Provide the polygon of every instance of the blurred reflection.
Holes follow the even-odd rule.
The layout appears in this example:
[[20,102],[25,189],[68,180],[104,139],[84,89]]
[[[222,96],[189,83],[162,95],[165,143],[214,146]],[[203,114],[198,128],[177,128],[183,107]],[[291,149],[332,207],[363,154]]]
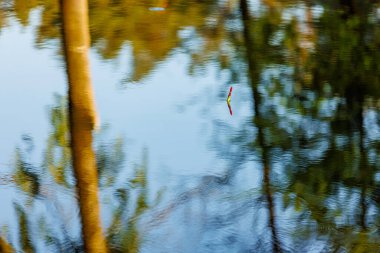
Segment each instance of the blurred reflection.
[[[84,231],[82,236],[76,236],[76,232],[71,228],[84,223],[84,219],[94,222],[93,215],[100,215],[92,209],[88,210],[87,206],[82,206],[81,216],[82,220],[75,219],[77,201],[73,197],[75,188],[84,187],[78,183],[83,181],[75,180],[71,172],[71,158],[76,150],[68,144],[70,135],[72,132],[69,128],[69,111],[67,99],[56,95],[55,104],[50,107],[50,116],[52,131],[48,139],[46,151],[43,162],[43,166],[39,168],[28,161],[32,151],[28,149],[29,145],[24,144],[16,150],[16,167],[12,180],[27,198],[25,202],[23,194],[19,194],[19,201],[15,202],[14,206],[17,216],[18,229],[17,234],[19,241],[12,241],[12,245],[20,248],[24,252],[35,252],[38,245],[45,250],[53,252],[83,252],[84,246],[82,240],[89,240],[87,236],[88,231]],[[104,127],[97,132],[95,145],[97,166],[92,168],[98,171],[98,188],[116,197],[115,206],[108,209],[112,212],[110,224],[105,231],[109,252],[138,252],[142,241],[137,225],[138,218],[150,207],[147,198],[147,188],[148,150],[144,151],[142,160],[139,165],[133,168],[134,173],[129,179],[118,181],[117,179],[125,157],[123,140],[119,138],[111,140],[106,136],[107,129]],[[61,163],[65,152],[65,148],[69,148],[68,163]],[[86,186],[95,187],[92,180],[85,174]],[[46,206],[47,212],[39,213],[38,208]],[[86,203],[80,197],[78,188],[79,206]],[[94,192],[87,193],[87,200],[94,197]],[[158,204],[158,196],[153,203]],[[91,188],[83,188],[82,192]],[[63,146],[63,142],[70,146]],[[6,243],[1,247],[8,247]],[[62,168],[60,164],[66,164]],[[73,220],[67,223],[67,219]],[[36,226],[38,230],[33,230]]]
[[63,22],[63,38],[65,49],[65,56],[69,88],[69,111],[72,160],[75,176],[80,208],[84,246],[86,252],[107,252],[106,243],[102,231],[100,216],[100,210],[98,196],[98,176],[96,165],[95,154],[92,147],[93,143],[92,131],[96,124],[97,118],[90,76],[88,53],[90,42],[88,20],[88,6],[86,0],[66,0],[61,2]]
[[[106,251],[99,218],[98,190],[116,195],[116,205],[106,204],[113,216],[105,232],[110,251],[118,252],[137,252],[142,249],[157,249],[157,238],[169,240],[168,236],[182,232],[190,242],[186,249],[191,253],[196,242],[200,253],[228,249],[234,244],[236,252],[249,252],[255,250],[260,252],[307,251],[313,247],[319,252],[377,252],[379,248],[380,178],[380,57],[379,4],[371,0],[331,1],[150,1],[116,1],[90,0],[89,10],[92,45],[104,59],[116,58],[128,44],[133,54],[133,71],[125,80],[138,81],[151,73],[159,63],[170,57],[186,54],[189,58],[188,69],[191,76],[210,64],[220,73],[226,74],[225,82],[233,82],[248,88],[247,96],[238,102],[249,104],[252,114],[243,119],[237,128],[217,120],[213,141],[217,143],[215,150],[224,159],[228,159],[228,168],[219,175],[192,175],[187,178],[191,187],[187,187],[178,179],[178,187],[160,204],[158,193],[155,201],[148,201],[148,185],[160,179],[147,177],[147,150],[132,179],[116,184],[123,159],[122,140],[116,139],[111,146],[96,143],[96,158],[92,146],[92,132],[97,118],[90,81],[87,55],[89,40],[84,2],[64,1],[64,5],[81,5],[74,9],[63,9],[65,52],[69,82],[69,116],[65,97],[56,97],[56,106],[50,111],[50,120],[55,129],[49,137],[43,167],[47,168],[48,176],[28,159],[33,149],[28,138],[23,139],[25,147],[16,149],[16,164],[12,181],[27,197],[15,205],[19,231],[17,238],[1,236],[0,247],[5,251],[14,245],[26,252],[35,250],[37,243],[32,239],[29,221],[35,217],[25,211],[39,201],[49,202],[47,196],[53,191],[46,189],[46,178],[52,177],[56,188],[70,189],[73,185],[70,170],[71,158],[74,166],[80,201],[84,241],[88,251]],[[0,1],[0,27],[4,27],[12,14],[23,25],[29,25],[29,13],[39,7],[41,18],[36,37],[37,45],[44,46],[50,40],[60,38],[60,14],[58,1]],[[64,214],[54,220],[58,225],[46,228],[48,221],[40,222],[47,249],[82,251],[80,239],[65,224]],[[253,170],[257,165],[261,181],[258,187],[247,182],[246,189],[242,190],[239,175],[245,165]],[[253,224],[252,220],[266,224],[250,225],[249,229],[231,228],[231,224]],[[167,242],[169,252],[176,248],[176,242]],[[62,205],[55,204],[54,212],[60,213]],[[192,209],[201,210],[189,219]],[[222,84],[219,91],[224,94],[225,88]],[[70,133],[72,138],[71,147],[68,137]],[[227,104],[232,116],[232,107]],[[67,123],[70,117],[70,129]]]
[[0,252],[5,253],[11,253],[15,252],[11,245],[2,237],[0,237]]
[[[140,217],[145,211],[149,209],[147,186],[148,185],[147,178],[147,166],[148,160],[147,151],[145,150],[142,160],[141,165],[135,168],[135,175],[130,181],[132,188],[136,189],[135,203],[131,203],[129,199],[132,193],[129,189],[117,188],[116,194],[118,198],[119,205],[113,214],[112,221],[110,226],[107,232],[108,236],[107,238],[112,252],[122,252],[135,253],[140,252],[140,248],[142,243],[142,236],[139,231],[137,224]],[[136,206],[132,212],[128,213],[129,209],[131,205]]]
[[[312,244],[313,236],[328,236],[325,241],[324,250],[335,251],[345,249],[351,252],[371,250],[379,246],[375,235],[371,231],[376,228],[377,218],[368,216],[370,207],[379,212],[378,206],[369,199],[376,184],[376,172],[379,168],[378,161],[378,136],[371,135],[364,125],[371,113],[377,119],[379,111],[364,101],[378,100],[379,72],[378,55],[374,45],[379,43],[379,38],[371,28],[373,24],[362,10],[370,10],[371,3],[339,2],[341,9],[335,10],[326,3],[325,10],[319,20],[323,25],[314,36],[309,36],[309,44],[304,44],[300,20],[292,19],[283,38],[285,45],[279,55],[272,55],[274,36],[279,33],[284,25],[280,26],[279,20],[281,8],[268,5],[268,10],[254,21],[250,22],[246,2],[241,0],[247,61],[253,96],[257,141],[255,146],[262,150],[264,173],[264,186],[267,196],[274,251],[278,251],[275,226],[275,219],[272,219],[270,189],[266,176],[269,172],[268,163],[270,153],[272,163],[277,163],[287,177],[282,176],[276,184],[282,191],[284,204],[289,209],[292,202],[298,231],[294,232],[295,237],[307,239],[303,242],[294,242],[295,247],[306,247]],[[373,120],[370,127],[378,128],[380,121]],[[264,31],[255,36],[251,35],[254,30]],[[356,208],[346,209],[350,204],[356,203]],[[273,69],[273,63],[284,66]],[[286,67],[291,67],[290,75],[286,72]],[[287,157],[278,164],[280,157]],[[351,239],[341,241],[342,237]],[[345,196],[345,200],[341,199],[341,194]],[[336,35],[336,28],[341,32]],[[306,8],[307,16],[310,9]],[[368,78],[364,77],[367,72]]]
[[250,82],[249,83],[252,89],[253,96],[255,117],[254,121],[257,128],[257,145],[261,152],[261,157],[263,169],[263,192],[265,193],[269,216],[269,221],[268,223],[271,230],[272,240],[272,252],[282,252],[281,245],[278,236],[275,211],[274,202],[270,179],[271,176],[269,150],[270,146],[265,143],[264,130],[265,125],[263,125],[264,120],[264,115],[262,115],[262,100],[258,91],[259,79],[259,62],[254,59],[256,53],[254,40],[252,38],[250,27],[252,22],[250,17],[248,4],[246,0],[240,0],[240,7],[243,26],[243,31],[246,49],[249,78]]
[[[138,82],[155,69],[157,64],[171,56],[172,51],[176,48],[184,46],[185,51],[192,55],[195,64],[190,67],[190,72],[194,72],[197,65],[202,65],[203,60],[209,59],[211,50],[215,53],[219,51],[224,33],[223,27],[224,13],[218,13],[218,0],[206,1],[195,0],[189,1],[167,1],[147,0],[142,2],[137,0],[109,1],[98,0],[89,0],[89,22],[91,37],[91,44],[104,59],[113,59],[123,54],[122,50],[129,44],[132,48],[132,72],[125,78],[125,82]],[[32,0],[34,1],[18,0],[14,1],[0,0],[0,16],[0,28],[5,25],[13,13],[21,24],[25,25],[29,24],[31,10],[39,10],[39,22],[36,32],[36,43],[38,47],[44,47],[52,45],[61,38],[60,25],[60,14],[59,1],[52,0],[42,1]],[[203,40],[204,48],[199,48],[195,40]],[[150,8],[165,8],[165,11],[150,11]],[[193,33],[193,28],[197,28],[197,32]],[[215,19],[216,23],[208,21]],[[207,52],[206,58],[202,56]]]

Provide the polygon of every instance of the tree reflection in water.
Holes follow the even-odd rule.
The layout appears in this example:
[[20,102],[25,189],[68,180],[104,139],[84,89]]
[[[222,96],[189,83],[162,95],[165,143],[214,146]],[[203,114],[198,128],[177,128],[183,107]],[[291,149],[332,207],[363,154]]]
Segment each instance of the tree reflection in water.
[[[379,122],[380,72],[378,4],[373,1],[275,1],[263,1],[258,4],[258,11],[248,5],[249,1],[191,1],[190,5],[182,1],[171,1],[165,12],[150,12],[148,7],[154,7],[154,1],[147,1],[146,5],[133,1],[93,1],[89,5],[92,45],[104,59],[115,58],[126,44],[131,43],[134,69],[127,80],[137,82],[146,76],[177,49],[190,56],[189,74],[198,74],[210,64],[222,72],[227,72],[229,81],[248,87],[252,96],[248,99],[253,113],[237,129],[216,121],[214,140],[217,154],[228,161],[229,167],[223,175],[201,176],[195,180],[199,184],[190,189],[180,188],[175,196],[163,203],[148,205],[146,158],[129,183],[134,189],[113,186],[123,159],[101,146],[97,147],[97,170],[100,178],[78,175],[88,170],[77,170],[78,186],[89,183],[95,190],[100,184],[100,191],[112,188],[118,199],[110,226],[105,229],[110,250],[117,252],[137,252],[144,246],[143,236],[155,238],[153,231],[173,222],[175,228],[184,227],[185,233],[191,233],[190,226],[174,217],[178,211],[189,207],[198,199],[203,211],[199,238],[213,238],[198,247],[202,250],[220,246],[226,249],[237,243],[240,250],[258,250],[262,252],[305,251],[316,244],[321,252],[366,252],[380,247],[377,229],[379,209]],[[68,60],[68,72],[81,76],[70,78],[70,113],[73,142],[71,149],[74,167],[82,166],[81,159],[95,169],[94,153],[91,148],[95,112],[89,86],[73,85],[82,80],[89,85],[89,73],[84,64],[75,65],[76,55],[87,50],[88,41],[74,51],[74,63]],[[25,203],[15,205],[20,229],[19,241],[2,235],[0,246],[5,252],[13,245],[25,251],[33,251],[33,240],[29,233],[28,210],[35,200],[48,202],[46,186],[39,167],[28,162],[28,152],[20,148],[16,153],[17,167],[13,176],[14,183],[27,195]],[[55,183],[65,188],[72,187],[68,142],[66,106],[63,98],[61,105],[52,110],[51,117],[55,130],[48,143],[47,154],[44,163]],[[21,1],[0,1],[0,27],[4,27],[12,11],[22,25],[28,25],[29,12],[38,5],[41,9],[41,22],[37,30],[37,45],[42,45],[52,39],[61,38],[58,1],[31,1],[27,4]],[[41,221],[46,237],[46,244],[57,250],[80,251],[83,243],[64,226],[63,214],[55,219],[60,229],[58,233]],[[239,185],[238,174],[250,161],[255,161],[262,181],[260,185],[234,195],[232,191]],[[248,235],[229,233],[232,223],[253,220],[265,221],[266,226],[249,228]],[[100,215],[94,212],[96,223],[89,222],[101,238]],[[82,204],[84,235],[86,220],[95,218],[85,214],[87,204]],[[122,153],[122,141],[116,140],[113,148],[118,154]],[[77,133],[84,142],[74,142]],[[104,239],[99,239],[97,243],[104,249]],[[80,37],[75,35],[66,46]],[[234,119],[240,107],[234,107]],[[135,195],[136,203],[132,203],[130,195]],[[210,212],[210,206],[221,208]],[[221,85],[220,91],[225,93],[226,87]],[[79,190],[80,202],[85,199]],[[227,132],[232,137],[223,139]],[[131,212],[127,207],[136,206]],[[61,151],[57,157],[55,148]],[[259,212],[264,208],[266,215]],[[73,107],[79,104],[79,111]],[[111,173],[105,169],[109,165]],[[87,178],[95,179],[82,182]]]
[[97,118],[90,75],[88,52],[90,44],[90,39],[88,21],[88,6],[87,1],[67,0],[61,1],[63,24],[63,39],[65,51],[65,57],[69,88],[68,91],[69,97],[70,145],[71,145],[72,161],[74,171],[80,209],[84,248],[86,252],[107,252],[106,242],[102,231],[102,227],[100,219],[100,209],[98,193],[98,177],[96,165],[95,154],[92,148],[93,142],[92,131],[95,127]]

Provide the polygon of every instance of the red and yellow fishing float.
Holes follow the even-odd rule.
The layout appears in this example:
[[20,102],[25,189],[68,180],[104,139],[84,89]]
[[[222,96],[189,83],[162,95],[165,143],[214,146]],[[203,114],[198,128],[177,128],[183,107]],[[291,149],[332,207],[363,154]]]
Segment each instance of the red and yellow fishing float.
[[231,100],[231,96],[233,88],[231,85],[227,99],[227,101],[229,104]]
[[232,117],[233,112],[232,114],[231,104],[230,106],[230,104],[232,91],[233,89],[231,85],[228,96],[227,97],[227,106],[228,104],[229,111]]

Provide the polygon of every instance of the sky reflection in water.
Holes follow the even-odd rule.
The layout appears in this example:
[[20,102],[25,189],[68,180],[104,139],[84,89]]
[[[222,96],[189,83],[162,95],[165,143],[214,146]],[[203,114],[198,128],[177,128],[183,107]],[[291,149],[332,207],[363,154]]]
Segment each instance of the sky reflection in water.
[[[378,235],[380,192],[379,175],[380,119],[379,115],[380,75],[380,54],[379,5],[370,1],[196,1],[104,1],[90,0],[89,5],[89,28],[91,36],[90,67],[97,114],[101,126],[93,132],[93,149],[96,154],[102,225],[108,248],[113,252],[376,252],[380,248]],[[16,1],[0,1],[0,63],[3,68],[0,95],[2,126],[0,152],[0,183],[2,207],[0,211],[0,250],[13,249],[25,252],[72,252],[83,250],[86,233],[80,229],[82,219],[78,205],[82,200],[76,197],[76,183],[71,162],[71,152],[66,69],[67,62],[61,43],[61,25],[58,1]],[[231,103],[233,114],[225,106],[230,85],[234,87]]]

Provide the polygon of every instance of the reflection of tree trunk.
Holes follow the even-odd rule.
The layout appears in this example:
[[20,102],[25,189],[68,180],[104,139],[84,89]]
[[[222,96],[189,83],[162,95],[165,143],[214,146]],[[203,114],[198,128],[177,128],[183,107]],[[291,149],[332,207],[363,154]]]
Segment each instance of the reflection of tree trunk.
[[85,249],[86,252],[106,252],[106,243],[102,232],[99,209],[98,190],[98,179],[95,156],[92,146],[92,131],[94,127],[96,115],[90,77],[88,54],[89,42],[88,11],[87,0],[62,0],[61,3],[63,18],[63,34],[69,86],[69,108],[70,124],[71,142],[73,165],[76,178],[82,224],[82,231]]
[[12,247],[4,238],[0,236],[0,252],[5,253],[11,253],[15,252]]
[[368,209],[366,198],[367,192],[367,190],[368,180],[370,177],[371,172],[367,166],[367,154],[365,150],[364,143],[364,128],[363,124],[364,120],[363,115],[363,103],[361,103],[359,107],[360,108],[358,117],[360,121],[359,120],[360,142],[360,163],[359,167],[360,173],[360,181],[362,184],[361,188],[360,201],[361,210],[360,217],[360,225],[363,231],[367,231],[366,219],[367,208]]
[[274,201],[271,189],[270,180],[270,169],[268,160],[268,156],[266,148],[262,146],[263,148],[263,152],[264,176],[264,190],[266,195],[266,199],[268,204],[269,218],[269,225],[271,229],[273,246],[273,251],[276,252],[282,252],[280,242],[278,238],[275,219]]
[[354,2],[351,0],[340,0],[340,6],[344,9],[343,18],[348,18],[350,16],[355,14],[355,9]]
[[254,105],[255,119],[255,123],[258,130],[258,134],[257,134],[259,146],[262,148],[262,157],[264,170],[263,174],[264,178],[264,189],[268,206],[269,216],[269,225],[271,230],[273,247],[272,250],[275,252],[282,252],[281,248],[277,233],[275,218],[275,214],[273,197],[271,189],[270,180],[270,175],[269,158],[268,149],[265,143],[263,130],[262,123],[262,119],[259,108],[261,103],[261,98],[258,89],[257,85],[259,80],[260,70],[258,64],[255,64],[254,53],[254,42],[251,36],[249,28],[250,24],[249,8],[247,0],[240,0],[240,7],[242,19],[244,30],[244,37],[246,49],[246,54],[248,65],[249,70],[249,74],[253,95]]
[[360,199],[361,212],[360,215],[360,225],[363,231],[365,231],[367,230],[366,221],[367,205],[366,200],[366,195],[367,189],[366,185],[363,185],[362,188]]

